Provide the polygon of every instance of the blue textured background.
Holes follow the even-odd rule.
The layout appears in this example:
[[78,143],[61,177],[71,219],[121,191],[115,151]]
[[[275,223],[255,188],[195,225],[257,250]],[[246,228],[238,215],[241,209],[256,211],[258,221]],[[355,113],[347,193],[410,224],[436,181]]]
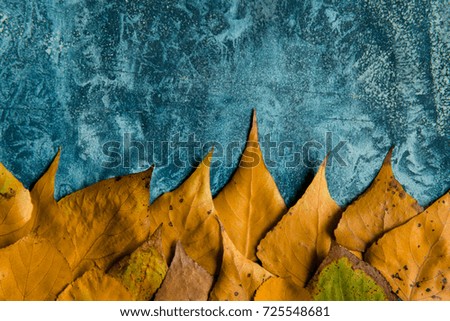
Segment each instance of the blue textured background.
[[[102,179],[139,170],[137,161],[131,161],[131,167],[103,168],[102,144],[114,140],[120,141],[126,132],[136,141],[169,141],[178,132],[183,139],[194,133],[201,142],[214,140],[220,143],[245,140],[249,128],[251,108],[258,110],[260,136],[271,133],[273,141],[296,141],[296,146],[277,158],[278,165],[270,169],[289,206],[295,201],[314,169],[301,165],[287,169],[283,163],[309,139],[324,143],[326,132],[332,132],[334,142],[345,140],[346,144],[340,153],[348,166],[339,166],[335,161],[327,174],[332,195],[340,204],[346,204],[367,187],[381,165],[382,159],[391,145],[395,145],[394,171],[405,188],[424,206],[450,188],[449,106],[450,102],[450,6],[447,0],[390,1],[384,0],[325,1],[261,0],[257,1],[67,0],[0,0],[0,161],[28,186],[38,178],[61,145],[63,151],[57,185],[58,197]],[[192,169],[172,166],[158,167],[152,185],[152,198],[178,185]],[[236,153],[231,166],[214,169],[212,176],[213,191],[217,192],[228,180],[240,156]],[[326,151],[320,150],[312,156],[322,160]],[[156,150],[147,160],[150,164],[160,151]]]

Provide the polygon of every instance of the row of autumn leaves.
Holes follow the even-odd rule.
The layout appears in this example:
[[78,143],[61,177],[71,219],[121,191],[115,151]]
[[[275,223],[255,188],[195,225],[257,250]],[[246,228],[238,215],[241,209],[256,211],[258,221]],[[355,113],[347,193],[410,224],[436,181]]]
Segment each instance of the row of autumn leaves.
[[[394,178],[391,166],[391,149],[371,186],[355,201],[342,211],[329,194],[325,177],[326,160],[321,165],[314,179],[300,200],[288,210],[264,162],[249,166],[239,166],[231,180],[213,200],[211,195],[209,169],[211,152],[188,179],[174,191],[164,194],[149,206],[149,187],[152,170],[102,181],[65,197],[57,202],[54,198],[54,186],[60,153],[30,192],[4,168],[0,165],[0,300],[52,300],[56,299],[129,300],[167,299],[172,300],[308,300],[313,293],[305,288],[320,264],[329,253],[331,244],[336,242],[353,253],[346,255],[358,266],[358,256],[380,271],[398,298],[405,300],[437,299],[450,300],[450,292],[446,284],[450,274],[450,235],[449,212],[450,197],[448,192],[424,211]],[[256,155],[261,159],[255,116],[240,165]]]

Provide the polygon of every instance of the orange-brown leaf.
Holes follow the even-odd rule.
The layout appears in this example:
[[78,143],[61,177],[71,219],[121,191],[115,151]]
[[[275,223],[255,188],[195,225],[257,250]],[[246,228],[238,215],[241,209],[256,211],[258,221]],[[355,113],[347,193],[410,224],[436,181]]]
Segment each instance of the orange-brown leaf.
[[229,182],[220,192],[214,200],[214,205],[216,208],[220,219],[237,249],[246,257],[251,260],[256,261],[256,248],[259,242],[264,236],[279,220],[286,211],[286,207],[283,199],[273,179],[264,162],[263,157],[258,141],[258,132],[255,112],[254,111],[252,124],[247,143],[238,168]]
[[168,263],[172,259],[177,241],[181,242],[188,255],[197,262],[211,274],[216,274],[218,257],[220,248],[220,234],[214,206],[210,189],[210,158],[213,156],[211,151],[199,166],[194,172],[183,184],[173,191],[164,194],[157,199],[150,207],[150,231],[156,230],[163,223],[163,251]]
[[263,283],[258,289],[253,300],[258,301],[311,301],[312,299],[310,294],[308,290],[293,283],[286,279],[276,277],[272,277]]
[[106,274],[98,268],[93,268],[85,273],[80,277],[66,287],[62,293],[58,296],[58,301],[130,301],[134,299],[130,292],[124,287],[120,281]]
[[278,276],[287,279],[303,288],[322,260],[327,254],[330,248],[332,237],[332,233],[340,216],[340,208],[331,197],[328,190],[325,173],[326,165],[325,159],[311,184],[299,201],[295,204],[275,227],[260,243],[257,255],[266,269]]
[[155,296],[155,301],[206,301],[207,299],[213,283],[213,278],[210,274],[187,255],[179,241],[176,247],[175,255],[163,283]]
[[450,191],[436,201],[422,213],[413,218],[409,221],[387,233],[369,248],[364,259],[380,271],[389,282],[395,293],[403,300],[450,300]]
[[345,210],[335,232],[337,242],[349,249],[362,252],[382,235],[386,232],[400,225],[419,213],[423,210],[414,198],[407,194],[401,185],[395,178],[392,169],[391,162],[392,148],[387,155],[377,176],[367,190],[354,202]]
[[124,254],[132,251],[147,238],[149,230],[148,208],[149,200],[149,185],[152,169],[140,173],[104,180],[67,196],[56,203],[53,198],[54,180],[58,164],[59,152],[50,168],[38,182],[32,191],[32,198],[39,210],[37,217],[37,234],[51,241],[61,252],[67,260],[75,275],[79,275],[91,268],[94,264],[103,269],[107,268],[115,260]]
[[15,242],[30,232],[32,228],[31,224],[29,222],[32,216],[33,211],[33,207],[29,191],[0,163],[0,248],[4,247]]

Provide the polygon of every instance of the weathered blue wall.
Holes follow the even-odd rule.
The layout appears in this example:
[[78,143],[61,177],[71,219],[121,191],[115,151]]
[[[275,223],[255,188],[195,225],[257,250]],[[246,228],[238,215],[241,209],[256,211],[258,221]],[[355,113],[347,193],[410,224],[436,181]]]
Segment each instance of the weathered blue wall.
[[[103,145],[111,140],[121,142],[127,132],[133,141],[152,142],[173,141],[178,132],[181,141],[193,134],[201,142],[214,141],[224,145],[233,141],[244,141],[249,128],[251,109],[257,108],[261,137],[269,133],[273,142],[296,142],[283,155],[273,156],[276,165],[270,169],[288,203],[292,205],[314,169],[306,166],[324,158],[325,148],[312,150],[310,162],[287,168],[286,163],[308,140],[325,145],[327,132],[331,133],[334,147],[341,140],[347,142],[339,152],[347,166],[341,166],[335,160],[328,173],[331,193],[340,204],[347,204],[368,185],[378,170],[389,147],[395,145],[394,170],[400,182],[424,206],[450,188],[450,108],[449,60],[450,50],[450,6],[446,0],[411,1],[363,0],[346,1],[294,0],[225,1],[109,0],[0,0],[0,160],[28,186],[43,172],[59,146],[63,147],[57,194],[61,196],[101,179],[139,170],[135,147],[130,162],[110,169],[101,165],[110,159],[103,152]],[[191,169],[177,167],[173,164],[157,168],[152,185],[153,197],[178,185]],[[230,176],[237,164],[239,153],[235,151],[232,163],[215,168],[212,174],[213,191],[217,192]],[[161,158],[161,150],[157,149],[146,157],[145,167]]]

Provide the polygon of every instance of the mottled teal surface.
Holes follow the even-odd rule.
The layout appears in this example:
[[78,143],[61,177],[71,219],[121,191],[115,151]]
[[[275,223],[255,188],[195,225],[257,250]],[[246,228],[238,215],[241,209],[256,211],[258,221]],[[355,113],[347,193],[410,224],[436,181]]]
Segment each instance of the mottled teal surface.
[[[103,152],[104,144],[111,141],[121,142],[126,134],[134,141],[160,146],[161,141],[186,140],[193,132],[198,142],[214,141],[225,146],[232,141],[244,142],[249,129],[251,109],[257,108],[261,137],[270,134],[274,142],[296,142],[281,154],[273,156],[274,165],[270,170],[288,204],[293,203],[326,152],[325,148],[313,148],[309,161],[287,167],[287,163],[309,141],[325,145],[327,132],[335,147],[339,141],[346,141],[339,153],[347,166],[334,161],[327,174],[332,196],[341,204],[346,204],[367,187],[378,170],[389,147],[395,145],[394,170],[398,180],[424,206],[450,188],[450,108],[450,4],[445,0],[391,1],[384,0],[324,1],[262,0],[258,1],[68,0],[0,0],[0,161],[28,186],[38,178],[61,145],[63,150],[57,181],[59,197],[101,179],[137,171],[163,157],[160,148],[148,154],[142,163],[138,164],[136,147],[130,158],[114,168],[102,166],[110,159]],[[177,186],[192,169],[187,166],[179,168],[172,163],[157,168],[152,185],[152,198]],[[226,183],[236,166],[240,149],[233,151],[234,159],[212,171],[212,186],[215,193]]]

